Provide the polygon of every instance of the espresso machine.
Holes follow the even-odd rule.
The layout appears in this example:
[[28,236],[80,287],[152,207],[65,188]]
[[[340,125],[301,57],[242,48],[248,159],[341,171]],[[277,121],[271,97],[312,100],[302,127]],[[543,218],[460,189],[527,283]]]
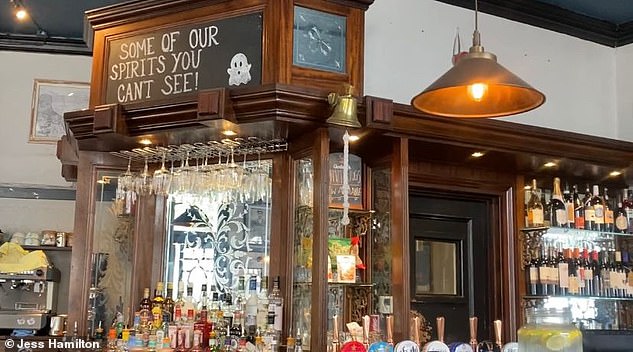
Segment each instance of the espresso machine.
[[57,298],[60,279],[60,271],[51,265],[31,270],[8,273],[0,271],[0,329],[18,330],[31,330],[33,334],[47,327],[50,317],[56,313],[57,305]]

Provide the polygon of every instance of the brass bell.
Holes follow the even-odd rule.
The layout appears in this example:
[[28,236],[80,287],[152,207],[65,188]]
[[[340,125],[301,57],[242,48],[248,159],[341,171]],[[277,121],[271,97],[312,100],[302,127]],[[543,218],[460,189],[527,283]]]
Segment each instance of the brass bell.
[[357,117],[357,101],[353,94],[353,86],[345,83],[345,92],[342,96],[333,92],[328,95],[328,102],[334,109],[331,115],[326,122],[330,124],[353,128],[358,128],[362,127]]

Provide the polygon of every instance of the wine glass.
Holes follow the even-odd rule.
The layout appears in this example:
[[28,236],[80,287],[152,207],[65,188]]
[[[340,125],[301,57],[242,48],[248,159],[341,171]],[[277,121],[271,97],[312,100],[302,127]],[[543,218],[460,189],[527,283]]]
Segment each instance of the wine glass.
[[165,167],[166,153],[167,152],[163,152],[161,164],[161,167],[157,170],[154,173],[152,181],[152,190],[156,195],[165,196],[169,195],[169,190],[172,176],[170,171]]

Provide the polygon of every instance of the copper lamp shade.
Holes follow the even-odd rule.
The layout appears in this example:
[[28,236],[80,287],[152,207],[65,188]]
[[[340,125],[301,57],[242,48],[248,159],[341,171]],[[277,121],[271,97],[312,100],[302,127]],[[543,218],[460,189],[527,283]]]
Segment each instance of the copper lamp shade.
[[427,114],[445,117],[468,118],[490,118],[506,116],[521,113],[537,108],[545,102],[544,94],[535,89],[498,63],[495,55],[485,51],[481,43],[480,34],[478,28],[478,4],[475,0],[475,29],[473,35],[473,42],[467,54],[457,60],[452,68],[423,91],[412,99],[411,105],[417,109]]
[[[521,113],[537,108],[545,102],[545,96],[498,63],[495,55],[484,51],[481,46],[474,46],[467,55],[461,58],[453,67],[421,93],[414,97],[411,102],[414,107],[428,114],[446,117],[469,118],[488,118],[506,116]],[[478,98],[474,97],[470,87],[479,84],[483,90]]]

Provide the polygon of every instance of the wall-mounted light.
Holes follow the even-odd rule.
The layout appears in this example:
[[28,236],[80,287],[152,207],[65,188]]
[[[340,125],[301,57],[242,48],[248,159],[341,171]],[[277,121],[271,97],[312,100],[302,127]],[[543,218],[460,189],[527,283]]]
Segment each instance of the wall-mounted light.
[[621,172],[616,170],[616,171],[609,172],[611,173],[609,175],[612,177],[616,177],[621,175],[622,174]]
[[357,135],[350,135],[349,138],[349,142],[355,142],[359,140],[361,138]]
[[547,168],[551,168],[556,166],[557,164],[554,162],[548,162],[543,165],[543,166]]
[[139,139],[139,143],[143,145],[151,145],[152,143],[152,141],[150,139],[144,138],[140,140]]
[[221,133],[226,136],[234,136],[238,134],[235,131],[228,129],[224,130]]
[[470,155],[475,158],[479,158],[485,155],[485,153],[481,152],[474,152]]

